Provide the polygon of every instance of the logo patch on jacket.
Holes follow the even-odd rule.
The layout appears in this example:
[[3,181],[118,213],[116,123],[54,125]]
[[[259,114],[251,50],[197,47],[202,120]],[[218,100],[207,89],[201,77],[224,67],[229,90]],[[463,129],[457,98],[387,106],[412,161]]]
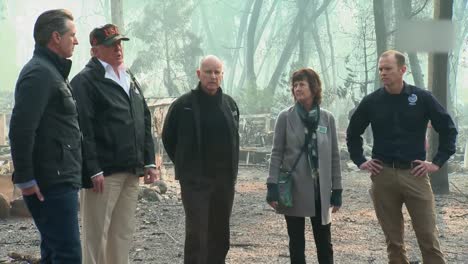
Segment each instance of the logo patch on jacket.
[[414,105],[412,106],[416,105],[416,103],[418,99],[416,94],[411,94],[408,98],[409,105]]

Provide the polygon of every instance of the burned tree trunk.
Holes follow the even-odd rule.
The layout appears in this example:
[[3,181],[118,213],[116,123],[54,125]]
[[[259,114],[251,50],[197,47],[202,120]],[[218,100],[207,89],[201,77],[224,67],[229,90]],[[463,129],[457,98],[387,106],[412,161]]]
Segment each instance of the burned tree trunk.
[[242,16],[240,20],[240,24],[237,35],[236,40],[236,44],[234,48],[234,52],[232,65],[230,68],[230,72],[226,88],[229,90],[233,90],[234,76],[235,78],[237,64],[239,60],[239,55],[241,47],[244,37],[244,33],[247,27],[247,23],[249,16],[250,10],[253,3],[252,1],[246,1],[245,4],[244,10]]
[[256,49],[255,44],[255,39],[257,26],[260,13],[263,2],[263,0],[256,0],[254,4],[248,28],[247,36],[246,53],[246,58],[245,69],[248,83],[247,85],[248,89],[252,92],[256,93],[257,87],[255,69],[254,65],[255,49]]
[[123,11],[123,0],[111,0],[111,9],[112,23],[118,26],[121,32],[124,32],[125,30],[124,26]]
[[[304,16],[308,14],[306,7],[302,9],[298,10],[298,13],[291,27],[287,41],[287,42],[280,56],[280,58],[266,89],[265,90],[265,95],[269,98],[273,97],[275,93],[280,77],[284,70],[293,52],[297,46],[298,39],[299,35],[298,29],[301,22]],[[309,23],[313,23],[326,9],[332,0],[324,0],[319,8],[314,12],[312,14],[308,19]],[[307,7],[308,0],[303,6]],[[269,101],[272,102],[272,100]]]
[[[448,62],[448,53],[432,53],[429,57],[429,87],[432,91],[433,94],[442,105],[446,108],[447,106]],[[448,170],[446,164],[436,172],[431,175],[431,182],[434,193],[441,194],[445,194],[449,193]],[[453,0],[434,0],[434,19],[439,20],[446,19],[451,20],[452,16]],[[428,154],[428,158],[432,159],[435,155],[437,151],[439,143],[439,136],[432,127],[429,134],[429,142],[430,142]]]
[[[376,40],[377,52],[377,62],[379,57],[387,48],[387,31],[385,22],[384,1],[382,0],[373,0],[374,19],[375,29]],[[377,90],[381,85],[378,72],[378,68],[376,68],[376,72],[374,86],[374,90]]]

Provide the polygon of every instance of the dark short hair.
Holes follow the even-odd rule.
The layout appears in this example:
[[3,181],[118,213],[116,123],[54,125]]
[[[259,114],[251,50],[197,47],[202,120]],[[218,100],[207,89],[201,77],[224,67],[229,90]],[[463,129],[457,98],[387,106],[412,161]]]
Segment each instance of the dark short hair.
[[307,81],[309,85],[309,88],[311,92],[314,97],[314,103],[316,103],[320,106],[322,99],[322,90],[321,81],[319,76],[315,71],[310,68],[301,68],[293,73],[291,79],[291,91],[294,97],[294,83],[300,81]]
[[393,55],[395,58],[398,66],[401,67],[405,65],[406,64],[405,59],[405,55],[402,53],[398,51],[394,50],[388,50],[384,52],[383,52],[380,57],[387,57],[391,55]]
[[64,35],[66,33],[70,30],[66,24],[68,20],[73,21],[74,19],[72,14],[70,11],[63,9],[55,9],[43,12],[37,19],[34,26],[34,31],[33,35],[36,43],[42,46],[46,46],[49,41],[51,37],[53,32],[57,31],[60,35]]

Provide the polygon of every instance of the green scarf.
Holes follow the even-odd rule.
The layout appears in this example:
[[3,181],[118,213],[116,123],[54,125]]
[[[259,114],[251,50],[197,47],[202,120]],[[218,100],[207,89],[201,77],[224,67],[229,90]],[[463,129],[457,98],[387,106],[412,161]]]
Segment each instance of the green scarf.
[[305,133],[305,143],[308,156],[309,164],[312,171],[318,170],[318,159],[317,138],[317,129],[320,118],[320,108],[318,104],[314,104],[308,113],[301,104],[297,102],[296,107],[297,112],[306,128]]

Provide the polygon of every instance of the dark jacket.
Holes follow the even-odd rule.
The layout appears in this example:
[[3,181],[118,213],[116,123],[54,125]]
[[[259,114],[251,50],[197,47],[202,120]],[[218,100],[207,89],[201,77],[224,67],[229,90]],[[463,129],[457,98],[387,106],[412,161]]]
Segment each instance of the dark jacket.
[[[183,181],[185,180],[196,181],[206,174],[205,168],[203,168],[203,151],[201,131],[200,110],[197,93],[202,92],[199,87],[181,96],[171,104],[165,119],[162,136],[162,140],[166,151],[168,155],[174,164],[176,179]],[[232,156],[231,166],[233,183],[237,178],[239,155],[239,135],[238,131],[239,121],[239,110],[234,100],[226,94],[221,94],[220,106],[227,121],[232,144]]]
[[23,183],[35,180],[41,190],[45,190],[57,184],[70,184],[77,187],[81,186],[81,137],[76,106],[70,86],[67,79],[71,66],[71,61],[61,57],[44,47],[36,45],[33,57],[24,67],[19,76],[15,90],[15,104],[11,117],[9,135],[12,157],[15,170],[13,176],[14,184]]
[[397,161],[409,162],[415,160],[426,160],[426,151],[425,147],[427,126],[430,120],[432,126],[439,135],[439,141],[437,152],[431,162],[441,167],[456,150],[456,139],[458,132],[450,116],[444,108],[429,91],[405,83],[400,94],[390,94],[383,87],[364,97],[351,118],[347,131],[347,144],[351,159],[358,167],[367,160],[363,154],[362,140],[361,136],[368,125],[371,124],[374,140],[372,151],[372,158],[378,159],[386,163]]
[[71,83],[75,91],[83,136],[83,180],[87,187],[91,187],[90,177],[102,171],[105,176],[119,172],[131,172],[143,176],[143,166],[155,163],[154,146],[151,131],[151,115],[138,84],[131,74],[130,97],[121,86],[112,80],[105,78],[105,69],[97,58],[93,57],[81,72],[74,77]]

